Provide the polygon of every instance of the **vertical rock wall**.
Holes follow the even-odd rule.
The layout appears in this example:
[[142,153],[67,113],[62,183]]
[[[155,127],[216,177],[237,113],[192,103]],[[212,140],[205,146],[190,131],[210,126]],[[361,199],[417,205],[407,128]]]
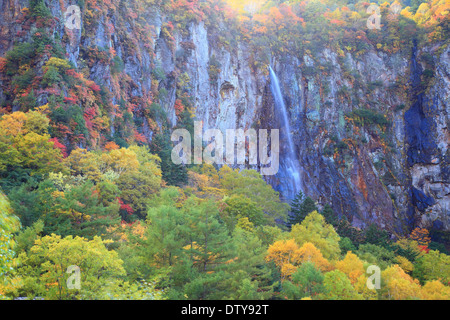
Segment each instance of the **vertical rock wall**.
[[[421,75],[419,54],[423,51],[434,53],[433,48],[411,49],[415,51],[388,55],[373,49],[358,57],[348,54],[341,55],[326,48],[316,57],[272,56],[272,64],[280,80],[293,131],[297,154],[304,172],[302,178],[306,193],[321,204],[330,203],[338,215],[346,215],[355,226],[364,227],[371,222],[401,234],[416,225],[450,231],[449,188],[448,119],[450,87],[450,62],[448,46],[443,53],[435,56],[435,73],[431,84],[419,92],[418,85]],[[203,23],[191,23],[186,30],[174,30],[172,41],[168,39],[161,30],[168,19],[155,8],[149,8],[143,15],[154,43],[145,43],[133,38],[134,48],[130,49],[128,35],[135,29],[134,22],[123,18],[119,7],[113,14],[105,14],[95,21],[95,32],[67,31],[62,23],[54,29],[64,44],[68,59],[78,68],[89,68],[89,78],[109,88],[114,105],[124,98],[146,97],[153,91],[165,89],[168,94],[160,101],[171,124],[176,125],[175,105],[177,80],[182,72],[189,76],[189,91],[194,100],[197,120],[203,121],[204,127],[224,130],[236,128],[276,128],[279,124],[270,92],[268,70],[254,70],[250,64],[251,51],[246,43],[240,42],[232,47],[217,46],[211,30]],[[28,6],[28,1],[8,0],[0,3],[0,57],[11,49],[14,41],[30,41],[30,35],[15,20],[22,9]],[[123,62],[127,79],[117,80],[111,73],[110,66],[96,60],[90,66],[86,62],[88,48],[113,49]],[[374,125],[355,126],[349,118],[353,111],[364,107],[386,117],[391,123],[385,131]],[[277,176],[267,179],[283,195],[290,186],[285,172],[281,171]],[[61,21],[68,1],[46,0],[50,12]],[[154,88],[152,82],[152,73],[157,67],[162,68],[166,77]],[[148,123],[143,121],[144,133],[151,138],[152,131]],[[215,76],[211,77],[211,64],[218,66]],[[184,63],[180,64],[179,52],[184,54]]]

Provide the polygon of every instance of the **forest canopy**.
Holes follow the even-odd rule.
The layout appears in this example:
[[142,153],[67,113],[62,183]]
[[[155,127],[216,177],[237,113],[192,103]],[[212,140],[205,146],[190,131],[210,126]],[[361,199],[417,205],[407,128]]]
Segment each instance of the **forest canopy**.
[[[358,57],[372,50],[388,55],[409,51],[413,45],[434,45],[438,51],[448,45],[450,2],[446,0],[379,2],[382,29],[367,29],[369,1],[184,0],[82,1],[83,23],[80,40],[97,32],[99,16],[108,16],[103,32],[126,44],[120,48],[135,60],[123,60],[116,49],[99,45],[81,46],[79,66],[70,59],[72,37],[56,33],[58,22],[43,0],[33,0],[16,17],[18,40],[0,60],[0,70],[3,99],[0,103],[0,299],[90,299],[267,300],[361,300],[450,299],[450,259],[446,237],[431,240],[430,230],[416,225],[404,234],[389,233],[375,224],[356,228],[349,217],[354,213],[339,214],[333,211],[330,199],[315,200],[301,193],[289,204],[255,169],[207,165],[176,165],[171,160],[170,130],[177,128],[192,130],[196,112],[191,91],[191,80],[185,70],[194,47],[186,35],[188,25],[202,22],[211,33],[216,47],[235,48],[237,43],[246,43],[252,72],[266,71],[274,55],[315,57],[324,47],[333,50],[341,60],[348,54]],[[359,108],[344,116],[355,132],[365,126],[387,150],[384,138],[392,123],[385,115],[366,108]],[[156,60],[154,30],[145,20],[154,13],[150,8],[158,8],[163,14],[160,31],[166,51],[174,53],[172,71]],[[323,155],[337,160],[354,142],[335,138]],[[143,93],[142,87],[131,78],[136,61],[147,63],[148,68],[142,78],[150,83],[151,91]],[[208,84],[217,85],[222,65],[211,57],[207,66]],[[381,287],[375,290],[368,288],[371,265],[380,268]],[[72,265],[79,267],[81,287],[73,288],[67,286]],[[330,66],[324,65],[312,68],[300,63],[305,76],[328,73]],[[434,58],[423,55],[426,66],[431,67]],[[220,89],[223,96],[232,92],[232,85]],[[381,86],[376,81],[366,85],[371,91]],[[129,28],[115,29],[112,16],[118,24]],[[177,39],[183,39],[178,50],[173,46]],[[434,75],[431,71],[423,76],[428,81]],[[349,95],[343,88],[338,94]],[[385,179],[396,179],[386,173]]]

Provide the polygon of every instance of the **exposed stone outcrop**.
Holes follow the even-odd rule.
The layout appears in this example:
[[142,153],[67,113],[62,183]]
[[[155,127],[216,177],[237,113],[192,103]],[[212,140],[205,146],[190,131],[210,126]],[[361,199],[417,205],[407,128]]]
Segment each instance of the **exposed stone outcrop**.
[[[434,48],[425,48],[389,55],[372,48],[359,57],[324,49],[318,57],[271,56],[272,64],[280,80],[291,123],[296,149],[303,171],[304,191],[321,205],[330,203],[338,215],[346,215],[355,226],[362,227],[374,222],[387,229],[401,233],[417,225],[450,231],[450,212],[448,131],[450,100],[450,60],[448,47],[439,55]],[[217,46],[205,23],[192,23],[182,32],[174,30],[173,39],[168,39],[161,29],[167,18],[156,9],[149,8],[145,16],[154,43],[141,43],[137,40],[132,51],[123,37],[133,28],[133,21],[125,21],[117,16],[102,16],[96,23],[95,32],[68,31],[62,24],[56,29],[65,46],[67,58],[79,68],[89,68],[89,78],[107,87],[112,93],[113,104],[119,104],[117,85],[111,74],[110,66],[98,61],[89,66],[85,61],[87,49],[93,47],[112,48],[124,63],[124,71],[129,79],[128,98],[145,96],[153,90],[164,90],[168,93],[160,101],[172,125],[176,125],[175,105],[176,95],[176,82],[181,73],[186,73],[189,79],[190,94],[194,99],[197,119],[203,121],[204,127],[224,130],[236,128],[277,128],[279,121],[269,89],[270,81],[267,70],[255,70],[250,64],[250,51],[246,43],[240,42],[234,47]],[[0,57],[12,48],[13,40],[29,41],[29,32],[16,36],[21,27],[15,21],[21,9],[27,6],[27,1],[10,0],[0,3]],[[355,109],[368,108],[390,120],[391,124],[384,131],[376,126],[352,124],[348,117]],[[435,56],[434,77],[427,88],[418,88],[421,76],[420,52],[428,52]],[[289,178],[283,170],[267,180],[282,194],[291,186]],[[46,0],[53,15],[62,21],[65,8],[69,5],[68,1]],[[153,87],[151,73],[158,67],[163,69],[165,76],[157,88]],[[146,136],[151,138],[152,131],[146,120],[142,125]],[[214,63],[218,66],[213,77],[209,66]],[[184,61],[183,68],[179,68],[180,59]],[[107,31],[108,24],[113,31]]]

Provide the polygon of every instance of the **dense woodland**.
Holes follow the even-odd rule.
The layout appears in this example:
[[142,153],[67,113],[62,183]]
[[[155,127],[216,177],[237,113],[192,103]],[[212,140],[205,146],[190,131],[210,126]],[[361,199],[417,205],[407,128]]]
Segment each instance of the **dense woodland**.
[[[30,7],[22,10],[19,20],[25,33],[32,31],[29,41],[19,41],[0,61],[1,82],[8,87],[7,98],[0,106],[0,299],[28,298],[65,299],[348,299],[356,300],[450,299],[450,260],[447,243],[434,241],[428,230],[417,227],[408,234],[389,234],[373,224],[362,230],[353,227],[346,217],[336,215],[329,205],[321,206],[302,193],[290,204],[282,202],[277,192],[254,170],[239,170],[226,167],[174,165],[171,161],[170,127],[159,102],[165,93],[156,89],[166,76],[156,64],[150,77],[155,89],[149,96],[131,98],[125,94],[131,84],[120,59],[113,50],[95,47],[86,48],[84,65],[76,67],[67,59],[64,48],[52,31],[56,22],[43,0],[30,0]],[[96,32],[92,26],[99,11],[123,12],[122,18],[135,20],[131,33],[123,34],[129,43],[128,51],[138,44],[153,42],[140,20],[148,6],[157,6],[173,19],[160,30],[168,41],[173,37],[173,30],[184,30],[187,23],[203,21],[211,29],[225,22],[228,28],[217,33],[217,46],[233,46],[235,41],[245,41],[252,49],[254,70],[267,68],[271,54],[304,52],[312,55],[325,45],[339,53],[361,54],[371,46],[390,54],[412,47],[413,38],[421,44],[449,45],[449,0],[403,0],[401,12],[392,13],[389,2],[380,2],[383,30],[368,30],[366,26],[368,2],[315,0],[291,1],[144,0],[130,1],[136,10],[123,1],[83,0],[84,20],[83,33]],[[189,79],[183,76],[184,55],[190,50],[187,42],[184,51],[177,52],[178,79],[176,109],[177,127],[192,129],[195,111],[188,93]],[[113,104],[109,90],[89,78],[89,64],[99,60],[110,66],[113,75],[112,84],[124,95],[115,97],[119,104]],[[373,291],[367,287],[367,268],[372,265],[381,268],[381,288]],[[74,265],[81,268],[81,289],[67,289],[67,268]],[[364,110],[349,116],[354,121],[370,122],[383,127],[386,119]],[[150,121],[155,134],[149,142],[139,127],[143,117]],[[221,65],[211,61],[209,67],[210,81],[214,82]],[[37,98],[43,91],[49,96],[44,105]],[[304,70],[313,73],[327,73],[327,66],[320,66],[320,70]],[[425,69],[423,81],[429,80]],[[109,115],[115,113],[114,124]]]

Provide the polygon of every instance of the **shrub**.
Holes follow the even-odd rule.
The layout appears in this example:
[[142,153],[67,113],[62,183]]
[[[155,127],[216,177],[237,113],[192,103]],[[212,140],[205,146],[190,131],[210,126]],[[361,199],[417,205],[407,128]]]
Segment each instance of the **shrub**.
[[374,125],[372,124],[379,125],[385,127],[390,125],[390,121],[386,118],[386,116],[379,113],[375,111],[369,109],[361,108],[363,109],[358,109],[351,112],[350,117],[354,120],[355,124],[363,126],[366,125]]

